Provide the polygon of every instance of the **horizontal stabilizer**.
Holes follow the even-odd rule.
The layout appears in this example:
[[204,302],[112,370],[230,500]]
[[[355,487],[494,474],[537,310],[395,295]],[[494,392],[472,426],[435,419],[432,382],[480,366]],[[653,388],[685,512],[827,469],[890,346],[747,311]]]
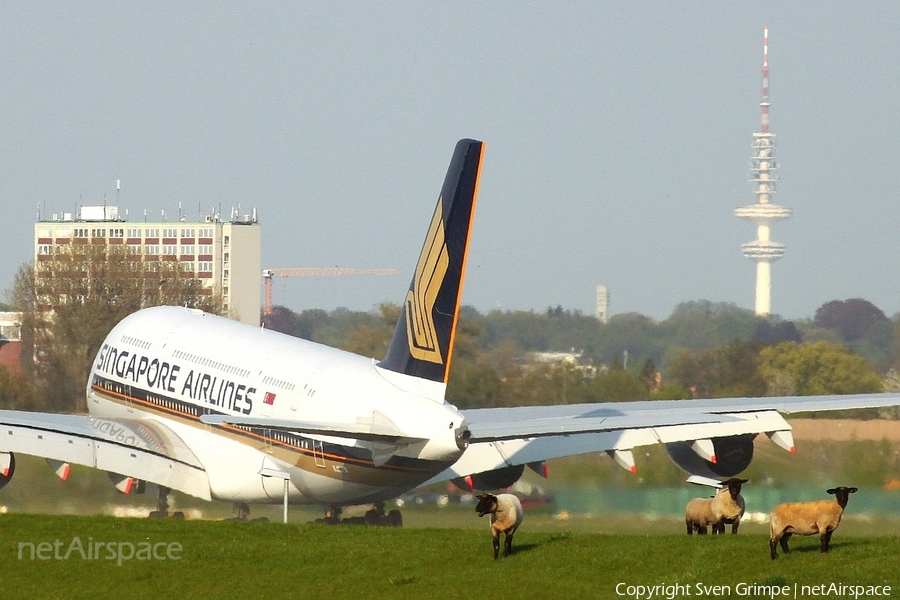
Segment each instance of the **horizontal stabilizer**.
[[252,427],[301,433],[323,435],[386,443],[394,445],[427,441],[425,438],[405,436],[385,415],[375,411],[372,418],[359,418],[356,423],[320,422],[250,416],[226,415],[203,415],[199,418],[203,423],[211,425],[228,425],[244,427]]

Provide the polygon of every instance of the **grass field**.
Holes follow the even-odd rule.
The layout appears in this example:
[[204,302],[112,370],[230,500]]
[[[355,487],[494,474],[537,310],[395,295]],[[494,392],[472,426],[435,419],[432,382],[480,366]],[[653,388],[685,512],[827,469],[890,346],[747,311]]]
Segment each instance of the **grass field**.
[[[0,517],[0,564],[3,568],[0,598],[26,598],[326,598],[330,600],[364,598],[616,598],[628,595],[628,586],[686,585],[676,597],[771,597],[748,593],[740,585],[790,586],[831,585],[892,586],[891,595],[900,595],[900,536],[866,537],[834,534],[832,553],[821,555],[816,538],[793,538],[794,553],[770,560],[765,533],[754,532],[737,536],[631,535],[536,531],[525,524],[517,535],[512,556],[494,561],[486,522],[480,528],[398,528],[214,521],[188,521],[7,514]],[[166,544],[180,544],[177,558],[121,560],[107,555],[107,545],[93,559],[73,550],[68,559],[56,558],[49,548],[56,542],[61,558],[77,539],[83,549],[99,542],[121,545],[160,544],[160,555]],[[46,543],[45,561],[29,552],[30,544]]]
[[[552,505],[529,508],[511,558],[493,561],[486,519],[478,519],[471,504],[407,504],[403,509],[403,529],[319,525],[311,522],[322,514],[322,508],[291,506],[289,525],[280,524],[281,506],[252,506],[253,515],[269,517],[271,523],[237,523],[218,520],[231,515],[231,505],[174,495],[175,507],[195,517],[186,521],[103,517],[118,508],[130,514],[144,514],[155,505],[155,494],[123,496],[114,490],[104,473],[76,467],[66,483],[53,476],[42,459],[19,456],[15,478],[0,494],[0,538],[0,600],[19,598],[302,598],[480,598],[617,599],[639,596],[636,586],[686,586],[677,590],[657,588],[653,598],[772,597],[748,592],[746,585],[788,586],[791,597],[818,597],[801,586],[828,585],[892,586],[891,597],[900,597],[900,489],[900,448],[895,441],[804,441],[793,456],[763,439],[748,471],[748,510],[765,511],[778,494],[823,496],[826,486],[860,485],[832,542],[833,552],[821,555],[817,538],[792,538],[793,554],[770,560],[765,522],[746,521],[739,536],[687,536],[677,512],[683,508],[683,496],[704,493],[684,483],[684,476],[660,448],[650,447],[638,454],[638,476],[624,472],[603,454],[551,461],[549,481],[527,471],[525,479],[555,498]],[[132,546],[139,552],[141,545],[180,544],[178,559],[116,560]],[[622,506],[653,495],[669,510],[636,512]],[[97,558],[82,557],[79,548],[102,542],[117,549],[112,561],[107,558],[109,546],[103,546]],[[28,551],[43,542],[45,560]],[[55,558],[57,544],[61,555],[74,546],[67,560]],[[347,510],[349,516],[362,514],[364,507]],[[432,494],[447,492],[445,486],[433,486]],[[829,597],[855,597],[847,591]]]

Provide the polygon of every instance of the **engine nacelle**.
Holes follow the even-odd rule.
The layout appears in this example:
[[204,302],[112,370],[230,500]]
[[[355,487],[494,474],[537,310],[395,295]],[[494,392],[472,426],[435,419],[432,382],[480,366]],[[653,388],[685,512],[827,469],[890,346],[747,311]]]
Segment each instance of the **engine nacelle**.
[[7,453],[0,453],[0,489],[6,486],[12,478],[15,471],[15,458],[13,452]]
[[523,474],[525,465],[515,465],[499,469],[471,475],[464,478],[453,479],[453,483],[462,489],[465,489],[471,492],[476,490],[485,491],[493,491],[507,488],[514,484]]
[[753,459],[753,441],[757,434],[746,434],[735,436],[712,438],[712,442],[715,449],[716,462],[712,463],[698,455],[692,447],[692,442],[672,442],[666,444],[666,449],[671,459],[682,469],[691,474],[714,478],[733,477],[737,475],[747,468]]

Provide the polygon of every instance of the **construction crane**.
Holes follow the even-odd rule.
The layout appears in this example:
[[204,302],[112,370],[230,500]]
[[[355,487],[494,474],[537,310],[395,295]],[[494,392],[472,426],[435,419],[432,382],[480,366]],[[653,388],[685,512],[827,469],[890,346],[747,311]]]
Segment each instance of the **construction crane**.
[[264,281],[265,297],[263,316],[267,319],[272,313],[272,281],[274,277],[312,277],[335,276],[366,275],[399,275],[399,269],[378,269],[374,268],[364,269],[341,267],[327,267],[323,268],[309,267],[296,267],[294,268],[279,268],[263,269],[262,276]]

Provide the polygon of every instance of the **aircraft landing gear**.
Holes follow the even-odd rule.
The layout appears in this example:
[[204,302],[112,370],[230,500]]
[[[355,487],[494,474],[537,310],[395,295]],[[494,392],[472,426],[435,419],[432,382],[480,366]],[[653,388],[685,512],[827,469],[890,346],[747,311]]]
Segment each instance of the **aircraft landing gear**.
[[270,519],[263,517],[254,519],[250,519],[250,509],[248,504],[244,502],[235,502],[233,505],[233,516],[227,520],[238,521],[266,522]]
[[331,507],[326,510],[325,517],[316,521],[328,524],[344,524],[382,526],[398,527],[402,526],[402,515],[399,510],[394,509],[385,514],[384,503],[380,502],[373,505],[373,508],[367,511],[363,517],[349,517],[341,518],[342,507]]
[[328,524],[340,524],[342,521],[341,517],[342,509],[341,507],[330,507],[326,509],[325,514],[323,519],[317,519],[317,522],[320,522]]
[[375,503],[373,508],[366,512],[365,517],[365,523],[369,525],[378,525],[383,526],[398,527],[402,526],[402,515],[400,511],[396,509],[390,510],[386,515],[383,502]]
[[184,513],[181,511],[176,511],[170,515],[168,510],[169,506],[168,501],[168,495],[171,489],[163,486],[158,486],[158,500],[157,509],[149,513],[149,518],[166,518],[170,517],[176,519],[184,519]]

